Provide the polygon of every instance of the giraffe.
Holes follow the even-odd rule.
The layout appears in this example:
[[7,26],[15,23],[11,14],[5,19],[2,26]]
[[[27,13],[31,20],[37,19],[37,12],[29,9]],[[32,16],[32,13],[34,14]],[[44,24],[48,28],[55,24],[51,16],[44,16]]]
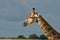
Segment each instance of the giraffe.
[[55,40],[60,39],[60,34],[48,24],[48,22],[40,15],[42,14],[37,14],[39,13],[35,12],[35,8],[32,8],[32,12],[29,14],[28,15],[26,19],[23,24],[25,27],[29,24],[32,24],[34,22],[38,23],[38,24],[42,30],[45,34],[45,35],[48,39],[49,40]]

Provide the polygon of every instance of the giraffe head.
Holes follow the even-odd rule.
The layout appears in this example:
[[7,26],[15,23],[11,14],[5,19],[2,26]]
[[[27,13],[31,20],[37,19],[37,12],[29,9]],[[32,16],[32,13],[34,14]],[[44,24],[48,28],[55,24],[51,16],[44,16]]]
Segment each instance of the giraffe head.
[[26,25],[31,24],[34,22],[38,22],[36,21],[38,20],[40,15],[39,14],[35,12],[35,8],[33,8],[31,13],[29,14],[24,22],[24,26],[28,26]]

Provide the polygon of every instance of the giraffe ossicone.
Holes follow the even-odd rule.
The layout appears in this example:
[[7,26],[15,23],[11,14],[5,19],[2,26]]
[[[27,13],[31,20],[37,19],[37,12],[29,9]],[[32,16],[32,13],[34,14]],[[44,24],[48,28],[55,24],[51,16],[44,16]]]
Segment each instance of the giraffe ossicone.
[[31,13],[29,14],[24,22],[24,26],[28,26],[26,25],[31,24],[34,22],[38,23],[40,27],[45,34],[48,39],[49,40],[51,40],[60,39],[60,34],[48,24],[48,23],[41,15],[36,12],[35,13],[35,8],[33,8]]

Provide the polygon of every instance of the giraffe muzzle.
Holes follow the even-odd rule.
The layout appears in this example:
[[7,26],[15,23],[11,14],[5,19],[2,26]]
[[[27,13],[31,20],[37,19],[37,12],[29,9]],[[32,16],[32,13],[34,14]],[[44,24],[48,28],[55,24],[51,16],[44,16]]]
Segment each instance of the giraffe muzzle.
[[27,26],[27,23],[24,22],[23,25],[26,26]]

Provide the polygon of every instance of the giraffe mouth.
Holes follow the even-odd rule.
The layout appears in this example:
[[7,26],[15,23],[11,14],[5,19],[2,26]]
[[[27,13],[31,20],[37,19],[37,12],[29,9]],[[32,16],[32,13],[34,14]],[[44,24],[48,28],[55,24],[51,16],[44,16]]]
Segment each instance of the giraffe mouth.
[[27,23],[23,23],[24,26],[27,26]]

